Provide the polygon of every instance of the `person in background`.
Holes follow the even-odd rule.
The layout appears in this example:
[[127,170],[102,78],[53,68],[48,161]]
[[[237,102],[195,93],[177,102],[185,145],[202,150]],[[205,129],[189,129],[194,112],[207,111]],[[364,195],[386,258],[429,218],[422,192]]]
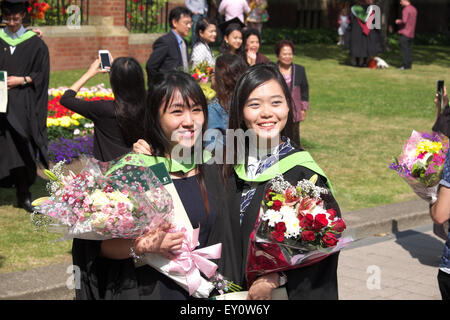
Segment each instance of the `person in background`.
[[399,36],[399,43],[402,56],[402,65],[399,69],[406,70],[412,68],[413,58],[413,41],[415,34],[415,30],[417,18],[418,13],[416,8],[411,4],[411,1],[404,0],[400,0],[400,3],[403,8],[402,11],[402,19],[397,19],[395,22],[400,28],[398,32]]
[[95,60],[85,74],[68,89],[61,98],[60,102],[64,107],[93,121],[95,127],[94,136],[94,147],[93,154],[96,159],[104,162],[113,160],[131,151],[133,142],[142,137],[144,132],[143,127],[144,106],[146,94],[143,70],[138,62],[132,57],[121,57],[113,61],[110,71],[110,80],[111,86],[114,96],[114,100],[87,101],[76,98],[77,93],[85,84],[89,80],[98,74],[106,71],[102,71],[99,58]]
[[237,18],[233,19],[225,22],[219,25],[219,27],[223,35],[223,40],[219,49],[219,51],[223,54],[225,53],[240,54],[242,50],[242,30],[245,25]]
[[202,19],[207,17],[208,7],[206,0],[185,0],[185,4],[188,9],[192,12],[192,29],[191,46],[194,46],[195,44],[198,40],[198,34],[196,33],[197,27],[197,23]]
[[[67,108],[93,121],[95,126],[94,137],[94,147],[93,154],[95,159],[102,161],[108,161],[113,160],[131,151],[132,145],[136,140],[144,136],[144,125],[143,120],[144,116],[146,92],[145,87],[144,73],[139,63],[133,57],[121,57],[113,61],[110,71],[110,81],[115,100],[86,101],[76,98],[76,94],[87,81],[103,71],[100,68],[100,60],[98,59],[93,62],[87,72],[68,89],[61,98],[60,103]],[[85,300],[100,299],[101,295],[98,291],[98,279],[103,275],[98,274],[96,264],[100,249],[101,241],[78,239],[74,238],[72,246],[72,252],[73,264],[79,267],[81,272],[80,279],[80,287],[76,289],[76,300]]]
[[370,23],[372,23],[375,12],[373,8],[368,13],[368,8],[373,4],[373,0],[357,0],[358,4],[351,7],[350,22],[347,29],[344,48],[349,49],[349,53],[351,58],[351,65],[357,67],[367,67],[370,60],[382,51],[380,31],[375,28],[371,28]]
[[218,13],[225,16],[225,21],[231,20],[232,19],[236,17],[243,23],[244,23],[245,19],[245,14],[248,14],[250,12],[250,8],[248,4],[247,0],[222,0],[219,6]]
[[294,138],[293,139],[297,146],[300,146],[300,122],[305,120],[306,112],[309,108],[309,88],[305,70],[303,66],[293,63],[294,50],[295,48],[293,42],[289,40],[279,40],[275,46],[275,50],[278,60],[278,69],[283,76],[290,91],[294,105],[293,106]]
[[339,45],[344,45],[344,35],[349,23],[348,8],[346,5],[341,11],[339,17],[338,22],[339,26],[338,30],[339,42],[336,44]]
[[20,0],[6,0],[1,3],[2,22],[6,25],[0,32],[0,70],[7,72],[7,79],[8,101],[6,113],[0,113],[0,149],[3,153],[0,157],[0,186],[9,188],[14,186],[16,190],[17,206],[31,213],[34,209],[31,203],[31,195],[30,188],[34,183],[37,177],[37,161],[48,169],[49,162],[48,157],[47,118],[48,90],[50,71],[50,61],[48,47],[34,32],[26,30],[23,25],[23,21],[27,14],[29,4]]
[[211,146],[207,145],[209,150],[214,150],[218,142],[223,146],[225,145],[225,137],[228,124],[229,111],[232,95],[236,84],[239,78],[248,67],[247,65],[240,56],[229,53],[225,53],[218,58],[216,62],[214,76],[212,79],[212,87],[216,92],[216,97],[209,102],[208,107],[208,129],[216,129],[221,132],[222,139],[214,138],[219,141],[214,141]]
[[197,28],[195,31],[197,41],[194,45],[192,49],[191,58],[191,66],[194,67],[200,63],[207,62],[209,66],[215,66],[215,58],[213,53],[210,47],[210,44],[214,43],[216,39],[217,33],[215,24],[211,22],[208,18],[205,17],[198,21]]
[[146,69],[148,77],[148,83],[150,87],[151,80],[157,74],[166,72],[170,70],[181,69],[185,71],[189,71],[189,56],[186,42],[183,38],[189,35],[191,29],[192,21],[191,16],[192,14],[190,10],[184,7],[176,7],[169,12],[169,23],[172,30],[156,40],[153,45],[153,50],[146,64]]
[[[439,188],[437,201],[435,203],[431,203],[431,209],[430,213],[432,219],[435,224],[442,225],[449,222],[450,216],[450,150],[446,155],[442,177]],[[440,291],[443,300],[450,300],[450,227],[449,227],[443,253],[440,261],[438,275],[437,277]],[[444,101],[447,105],[449,101],[445,87],[444,89]],[[436,99],[436,103],[438,104],[438,99]]]
[[266,0],[252,0],[249,5],[251,10],[246,20],[246,23],[249,28],[252,28],[257,29],[261,37],[262,37],[262,31],[263,23],[264,23],[268,21],[267,2]]
[[248,28],[243,31],[243,49],[242,54],[244,59],[250,67],[256,64],[263,64],[271,62],[268,58],[259,52],[260,47],[261,39],[259,32],[255,29]]

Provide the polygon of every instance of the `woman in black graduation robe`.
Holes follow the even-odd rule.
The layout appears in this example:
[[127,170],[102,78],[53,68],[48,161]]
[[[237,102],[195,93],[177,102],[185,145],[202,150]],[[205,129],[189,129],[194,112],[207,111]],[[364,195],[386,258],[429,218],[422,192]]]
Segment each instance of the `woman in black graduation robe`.
[[[244,107],[249,104],[248,108],[262,108],[253,104],[267,104],[272,103],[273,110],[282,107],[282,99],[286,101],[289,111],[284,127],[279,128],[282,139],[279,146],[272,150],[273,156],[278,157],[279,161],[269,162],[261,174],[266,170],[294,153],[301,152],[309,162],[294,162],[287,166],[283,175],[286,180],[294,184],[299,180],[308,179],[315,174],[319,176],[317,186],[328,188],[327,178],[306,152],[291,145],[289,137],[293,137],[292,116],[292,99],[283,77],[275,67],[268,65],[258,65],[251,68],[241,77],[236,86],[230,111],[229,129],[237,129],[248,130],[247,124],[251,124],[249,119],[245,117]],[[246,273],[249,239],[257,221],[260,207],[268,180],[250,184],[251,179],[247,179],[238,173],[238,166],[226,165],[224,169],[224,175],[226,179],[226,192],[229,209],[229,214],[218,217],[215,225],[221,230],[213,230],[212,234],[223,239],[222,256],[219,262],[220,271],[227,277],[248,289]],[[338,299],[337,272],[338,252],[312,265],[298,268],[285,272],[287,276],[286,289],[290,300],[301,299]],[[261,90],[270,98],[254,96],[250,97],[256,89],[262,87],[273,80],[277,81],[283,92],[267,92],[269,86]],[[322,197],[327,209],[334,208],[340,217],[340,210],[334,196],[330,193]],[[243,197],[243,190],[256,190],[245,210],[241,206],[248,193]],[[249,162],[249,142],[245,146],[245,171]],[[263,119],[271,120],[267,105],[263,110]],[[235,161],[239,161],[239,156],[236,152],[239,148],[235,145],[234,149]]]
[[[114,259],[105,257],[111,253],[111,245],[105,254],[105,247],[102,248],[102,242],[84,241],[85,246],[81,245],[73,248],[73,254],[82,267],[81,288],[76,291],[77,299],[122,299],[180,300],[191,299],[187,291],[179,286],[172,280],[148,265],[136,268],[133,260],[129,256],[131,247],[136,245],[124,239],[118,239],[122,244],[115,243],[125,250],[118,254],[121,258]],[[227,205],[223,196],[224,190],[221,181],[220,170],[217,165],[196,165],[184,173],[184,177],[172,179],[191,222],[193,228],[200,227],[199,248],[215,243],[211,243],[211,230],[215,222],[215,218],[228,213]],[[149,92],[145,121],[147,140],[152,146],[154,155],[171,154],[168,150],[164,150],[170,140],[165,135],[161,128],[161,121],[157,116],[165,102],[172,101],[172,92],[181,91],[184,99],[191,99],[195,102],[192,108],[198,110],[198,106],[202,106],[203,118],[208,119],[206,100],[201,89],[189,75],[181,72],[172,71],[165,74],[161,74],[155,77]],[[171,175],[179,175],[177,168],[167,165]],[[196,175],[188,176],[192,170],[197,170]],[[203,130],[207,129],[207,120],[203,125]],[[205,191],[208,201],[204,199],[204,195]],[[182,101],[187,105],[187,101]]]
[[[46,126],[48,98],[48,90],[50,66],[48,49],[46,45],[34,32],[21,29],[24,33],[14,40],[4,30],[0,30],[0,70],[8,72],[8,77],[13,76],[28,79],[26,83],[14,87],[8,90],[8,98],[7,113],[0,113],[0,150],[4,150],[0,159],[0,186],[7,187],[16,186],[19,206],[23,205],[26,200],[30,201],[29,187],[33,184],[37,176],[36,171],[36,162],[39,161],[48,169],[47,135]],[[32,204],[28,203],[28,207]]]
[[[349,25],[347,28],[345,34],[345,48],[350,50],[349,53],[352,58],[352,65],[362,67],[367,66],[368,60],[373,57],[374,57],[382,51],[380,31],[374,28],[368,31],[368,35],[365,34],[359,22],[362,22],[351,12]],[[365,3],[368,1],[360,1],[362,7],[365,12],[369,6]]]

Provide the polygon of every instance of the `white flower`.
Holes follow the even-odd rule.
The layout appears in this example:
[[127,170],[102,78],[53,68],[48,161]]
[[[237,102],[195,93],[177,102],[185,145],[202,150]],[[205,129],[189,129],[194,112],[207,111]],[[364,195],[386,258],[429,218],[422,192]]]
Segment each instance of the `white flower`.
[[293,238],[297,237],[300,233],[300,222],[298,218],[294,216],[288,216],[287,219],[283,219],[284,222],[286,227],[285,236],[287,238]]
[[75,135],[79,135],[80,134],[80,130],[79,129],[75,129],[73,133]]
[[262,219],[264,221],[270,220],[269,221],[268,225],[271,227],[275,227],[275,226],[277,223],[282,221],[282,213],[281,215],[280,211],[276,211],[272,209],[269,209],[263,214]]
[[107,205],[110,201],[110,200],[106,194],[102,191],[100,189],[96,189],[90,196],[91,197],[93,206],[98,210]]

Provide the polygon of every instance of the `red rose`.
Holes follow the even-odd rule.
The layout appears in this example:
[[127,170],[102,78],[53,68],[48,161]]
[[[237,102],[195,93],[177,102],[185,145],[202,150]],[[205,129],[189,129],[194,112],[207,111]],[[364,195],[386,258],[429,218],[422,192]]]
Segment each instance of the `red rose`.
[[332,209],[328,209],[327,212],[330,216],[329,217],[330,220],[334,220],[336,218],[337,214],[336,210]]
[[325,214],[318,214],[315,216],[314,223],[313,227],[316,232],[320,231],[320,230],[328,225],[328,219],[327,219]]
[[271,233],[271,239],[275,241],[280,242],[284,241],[284,232],[286,231],[286,227],[284,222],[280,222],[276,224],[275,229],[276,230]]
[[303,241],[313,241],[315,239],[315,235],[314,232],[310,231],[304,231],[301,233],[301,237]]
[[326,247],[331,247],[335,246],[338,241],[333,233],[329,232],[327,232],[322,238],[322,240]]
[[309,229],[312,228],[314,220],[314,216],[313,218],[312,214],[306,214],[303,218],[299,218],[300,222],[300,226],[305,229]]
[[340,233],[344,231],[346,229],[346,225],[344,221],[345,220],[340,219],[335,222],[334,222],[332,226],[332,230]]
[[284,233],[287,230],[284,222],[280,222],[275,225],[275,230],[280,233]]
[[279,200],[275,200],[274,202],[273,200],[273,204],[271,208],[272,209],[276,211],[279,211],[283,203]]

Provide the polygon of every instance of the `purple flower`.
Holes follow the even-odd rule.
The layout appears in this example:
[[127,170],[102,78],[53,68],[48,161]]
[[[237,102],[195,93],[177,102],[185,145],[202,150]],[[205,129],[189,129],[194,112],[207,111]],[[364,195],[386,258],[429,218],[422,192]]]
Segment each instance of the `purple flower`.
[[81,154],[85,154],[91,156],[93,155],[93,135],[89,136],[82,136],[76,137],[72,139],[61,138],[50,142],[48,147],[49,153],[49,159],[54,162],[65,161],[68,163],[72,162],[76,158],[78,158]]

